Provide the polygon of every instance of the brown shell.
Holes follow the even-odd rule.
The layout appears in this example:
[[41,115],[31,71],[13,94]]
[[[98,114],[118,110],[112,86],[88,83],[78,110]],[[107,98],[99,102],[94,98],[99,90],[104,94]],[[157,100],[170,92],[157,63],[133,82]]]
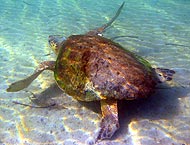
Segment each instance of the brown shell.
[[129,51],[125,50],[118,44],[110,40],[100,36],[78,35],[72,35],[64,42],[62,47],[60,51],[56,62],[55,73],[55,78],[60,88],[70,95],[79,100],[87,101],[116,98],[117,99],[134,99],[139,98],[146,97],[154,91],[157,80],[155,73],[148,62],[140,57],[134,54]]

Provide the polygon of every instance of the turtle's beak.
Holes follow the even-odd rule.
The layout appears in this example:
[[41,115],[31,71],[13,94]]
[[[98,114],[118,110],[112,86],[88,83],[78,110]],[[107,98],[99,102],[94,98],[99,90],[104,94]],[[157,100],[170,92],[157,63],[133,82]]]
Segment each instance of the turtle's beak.
[[50,35],[48,41],[51,48],[55,53],[57,55],[62,45],[66,39],[66,38],[60,35]]

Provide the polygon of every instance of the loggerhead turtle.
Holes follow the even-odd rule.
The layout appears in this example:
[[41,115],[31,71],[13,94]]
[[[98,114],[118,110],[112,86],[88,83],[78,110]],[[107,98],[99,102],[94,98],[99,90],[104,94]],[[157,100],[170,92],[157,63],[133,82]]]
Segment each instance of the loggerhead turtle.
[[96,140],[110,139],[119,127],[118,114],[117,101],[122,99],[131,100],[148,97],[152,93],[153,93],[157,84],[163,82],[172,80],[172,77],[175,72],[173,70],[160,68],[152,68],[148,61],[124,48],[119,44],[111,40],[101,36],[104,30],[113,23],[120,13],[125,3],[123,2],[114,17],[107,23],[101,27],[88,32],[82,35],[72,35],[67,38],[51,36],[49,38],[50,47],[51,45],[57,55],[56,61],[46,61],[41,63],[32,75],[24,79],[11,84],[7,90],[9,92],[14,92],[19,91],[25,88],[45,70],[50,70],[54,72],[54,76],[58,86],[64,91],[76,99],[82,101],[100,101],[102,116],[102,120],[100,124],[100,130]]

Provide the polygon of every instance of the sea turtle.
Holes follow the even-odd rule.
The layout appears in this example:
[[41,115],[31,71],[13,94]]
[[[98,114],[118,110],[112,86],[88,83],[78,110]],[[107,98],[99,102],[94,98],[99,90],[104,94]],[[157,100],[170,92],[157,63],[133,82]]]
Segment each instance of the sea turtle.
[[96,139],[97,140],[101,140],[111,138],[112,136],[119,127],[118,114],[117,101],[122,99],[131,100],[148,97],[152,93],[153,93],[157,84],[166,81],[172,80],[172,77],[175,72],[172,70],[160,68],[152,68],[148,61],[124,48],[119,44],[109,39],[100,36],[107,27],[111,25],[114,20],[118,17],[124,4],[122,3],[115,16],[106,24],[94,30],[88,32],[82,35],[72,35],[67,38],[55,36],[50,36],[49,39],[50,46],[52,46],[57,56],[56,61],[46,61],[41,63],[33,74],[27,78],[11,84],[7,90],[9,92],[15,92],[26,88],[39,74],[45,70],[49,70],[54,71],[54,76],[58,86],[68,94],[81,101],[100,101],[102,116],[102,120],[100,124],[100,131]]

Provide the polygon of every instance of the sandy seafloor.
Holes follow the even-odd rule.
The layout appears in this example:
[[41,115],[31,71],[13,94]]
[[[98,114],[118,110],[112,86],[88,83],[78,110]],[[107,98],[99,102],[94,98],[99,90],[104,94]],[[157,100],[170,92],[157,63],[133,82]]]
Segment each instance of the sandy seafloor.
[[[101,25],[108,21],[112,17],[123,0],[108,0],[110,1],[99,0],[95,1],[89,0],[32,0],[0,0],[0,107],[0,144],[5,145],[63,145],[74,145],[93,144],[98,132],[101,116],[98,103],[90,103],[86,104],[80,103],[60,91],[54,83],[53,73],[49,72],[45,72],[25,90],[17,93],[7,93],[6,88],[13,82],[23,78],[32,73],[40,62],[46,60],[55,60],[56,56],[52,52],[48,45],[48,36],[54,34],[58,34],[66,36],[73,34],[82,34]],[[107,140],[96,143],[102,145],[113,145],[117,144],[122,145],[190,145],[190,0],[127,0],[124,8],[121,14],[115,23],[106,32],[104,36],[108,38],[119,36],[130,36],[128,37],[120,37],[115,40],[126,48],[144,57],[155,67],[161,67],[170,68],[176,71],[173,82],[169,84],[161,86],[150,98],[143,100],[121,102],[119,108],[120,128],[111,140]],[[55,107],[45,108],[32,108],[14,104],[13,101],[36,105],[47,105],[52,103],[56,103]],[[29,98],[33,92],[37,98],[32,103]]]

